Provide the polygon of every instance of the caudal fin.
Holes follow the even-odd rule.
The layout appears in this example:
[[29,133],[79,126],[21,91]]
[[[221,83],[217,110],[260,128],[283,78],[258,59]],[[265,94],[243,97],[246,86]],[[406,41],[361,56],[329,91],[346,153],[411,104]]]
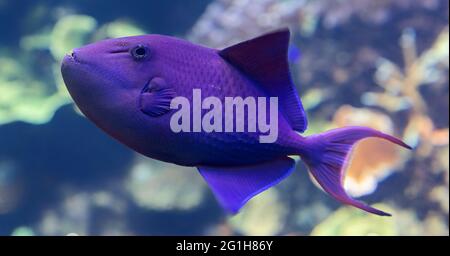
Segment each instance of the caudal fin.
[[362,139],[370,137],[376,137],[384,139],[406,148],[411,149],[407,144],[396,138],[373,129],[365,127],[345,127],[332,130],[319,134],[306,137],[306,151],[301,155],[303,159],[308,166],[310,171],[322,188],[333,197],[342,203],[354,206],[368,212],[383,216],[391,216],[390,214],[374,208],[352,198],[347,194],[343,187],[343,179],[345,175],[346,165],[352,148],[355,143]]

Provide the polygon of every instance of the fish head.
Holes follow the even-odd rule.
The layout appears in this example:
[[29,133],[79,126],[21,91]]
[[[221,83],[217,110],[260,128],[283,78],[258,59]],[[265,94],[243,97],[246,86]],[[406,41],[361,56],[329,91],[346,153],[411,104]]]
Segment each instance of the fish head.
[[153,74],[150,62],[150,51],[147,43],[149,40],[144,36],[126,38],[108,39],[74,49],[68,54],[64,58],[61,65],[61,70],[65,84],[68,90],[75,102],[83,112],[91,107],[99,107],[98,105],[105,104],[109,105],[122,104],[127,98],[131,98],[139,92]]
[[152,60],[154,52],[152,48],[152,36],[148,35],[104,40],[75,49],[65,56],[62,62],[61,69],[64,81],[72,97],[82,112],[89,116],[103,108],[122,107],[129,106],[130,101],[134,101],[151,78],[156,76],[158,65],[154,65]]

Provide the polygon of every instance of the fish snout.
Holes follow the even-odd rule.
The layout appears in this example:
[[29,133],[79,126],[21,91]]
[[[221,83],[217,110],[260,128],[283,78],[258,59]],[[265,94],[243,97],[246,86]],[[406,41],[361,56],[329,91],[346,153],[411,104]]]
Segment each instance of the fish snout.
[[77,53],[77,48],[73,49],[67,54],[67,58],[68,57],[73,60],[76,61],[77,61],[77,55],[76,51]]
[[73,49],[68,53],[64,56],[63,61],[62,59],[61,69],[64,70],[73,65],[81,63],[78,52],[78,49],[76,48],[74,49]]

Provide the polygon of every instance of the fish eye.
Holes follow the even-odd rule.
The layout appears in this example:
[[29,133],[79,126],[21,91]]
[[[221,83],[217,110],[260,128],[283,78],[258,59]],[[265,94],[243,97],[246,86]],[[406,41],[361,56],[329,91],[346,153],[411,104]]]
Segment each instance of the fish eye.
[[132,57],[137,60],[140,60],[148,56],[149,51],[148,48],[142,45],[137,45],[136,47],[132,48],[131,53]]

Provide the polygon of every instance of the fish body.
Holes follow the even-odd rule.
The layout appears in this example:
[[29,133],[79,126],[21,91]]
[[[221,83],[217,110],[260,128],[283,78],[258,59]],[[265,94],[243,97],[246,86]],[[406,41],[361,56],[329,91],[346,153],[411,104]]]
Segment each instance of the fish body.
[[[269,159],[296,153],[297,134],[286,121],[282,114],[279,115],[279,136],[277,141],[269,145],[258,142],[259,133],[209,133],[202,130],[199,132],[175,133],[170,130],[170,113],[154,117],[141,112],[140,102],[142,91],[149,81],[157,77],[163,78],[175,95],[185,97],[193,102],[193,89],[201,89],[202,99],[212,95],[224,101],[225,97],[269,97],[263,89],[220,56],[217,50],[204,47],[171,37],[160,35],[147,35],[136,37],[107,40],[74,51],[73,56],[66,56],[63,66],[63,72],[67,78],[85,73],[85,77],[96,76],[100,80],[108,80],[111,72],[120,74],[122,70],[100,71],[93,74],[90,72],[103,64],[90,63],[90,57],[98,55],[101,49],[110,45],[118,45],[111,51],[117,54],[118,58],[127,57],[130,46],[151,42],[152,62],[137,62],[135,69],[142,70],[138,75],[142,79],[122,82],[133,86],[120,88],[120,85],[113,85],[117,91],[112,101],[109,94],[103,94],[103,87],[98,95],[89,96],[84,93],[71,93],[83,113],[115,138],[142,154],[155,159],[187,166],[210,165],[232,165],[257,163]],[[87,88],[88,93],[92,93],[96,89]],[[185,145],[195,145],[187,150]],[[107,105],[109,111],[101,111]],[[86,83],[84,87],[94,87]],[[112,82],[104,81],[105,86]],[[106,67],[113,69],[114,64]],[[86,100],[86,96],[94,98]],[[123,48],[125,57],[121,54]]]
[[[64,58],[61,69],[65,83],[76,104],[85,115],[99,127],[114,138],[138,152],[152,158],[180,165],[197,167],[222,205],[234,214],[253,196],[276,184],[291,173],[296,164],[288,155],[299,155],[305,161],[313,175],[327,192],[340,201],[379,215],[389,215],[348,197],[342,186],[346,161],[353,144],[366,137],[381,137],[405,147],[409,147],[396,138],[368,128],[360,127],[348,127],[306,137],[300,135],[307,127],[307,118],[290,76],[288,61],[289,30],[283,29],[219,50],[197,45],[181,39],[160,35],[147,35],[105,40],[76,49]],[[259,107],[260,101],[265,101],[266,108],[257,108],[254,116],[250,115],[249,104],[240,118],[227,119],[226,99],[251,99],[245,102]],[[269,121],[276,123],[276,137],[269,143],[261,143],[261,137],[268,134],[267,130],[249,131],[252,122],[257,128]],[[221,114],[221,118],[203,120],[213,109]],[[187,107],[180,103],[187,103],[188,110],[182,118],[174,120],[174,116],[181,112],[180,108]],[[188,120],[188,125],[182,130],[174,131],[173,126]],[[220,120],[213,130],[205,130],[203,126]],[[238,122],[243,122],[244,131],[237,131]],[[267,101],[272,97],[277,104],[273,105]],[[187,99],[178,104],[174,104],[176,99]],[[213,104],[214,99],[220,103],[221,107]],[[232,108],[230,113],[237,114],[238,110]],[[260,119],[259,114],[265,114],[266,119]],[[227,131],[227,126],[236,128]],[[275,105],[276,113],[272,112]]]

